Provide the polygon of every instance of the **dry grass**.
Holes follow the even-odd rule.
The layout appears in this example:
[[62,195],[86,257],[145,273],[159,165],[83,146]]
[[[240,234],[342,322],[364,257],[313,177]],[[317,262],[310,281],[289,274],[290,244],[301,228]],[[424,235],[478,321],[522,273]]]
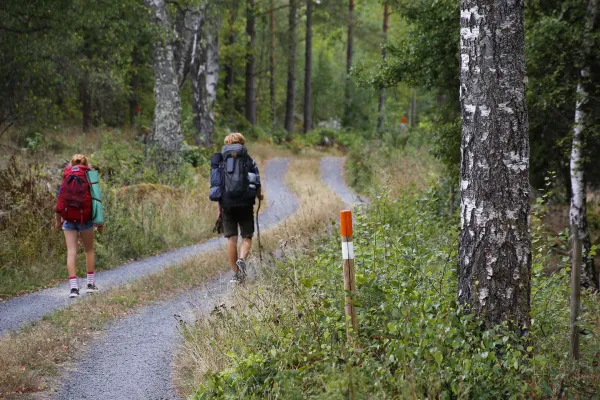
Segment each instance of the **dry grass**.
[[[57,384],[57,374],[61,364],[74,359],[79,351],[101,333],[107,322],[126,316],[140,307],[158,300],[164,300],[204,283],[228,268],[225,252],[221,250],[204,254],[188,261],[140,279],[131,284],[115,288],[95,296],[90,296],[65,309],[53,313],[19,332],[0,338],[0,363],[2,370],[0,377],[0,398],[23,398],[23,394],[42,391]],[[307,239],[326,229],[331,218],[335,218],[341,206],[340,200],[320,181],[318,159],[304,159],[292,162],[288,175],[288,183],[300,199],[300,207],[295,215],[270,232],[264,232],[262,237],[265,252]],[[186,370],[182,359],[178,371]],[[183,378],[178,381],[183,388],[187,387]],[[216,264],[213,260],[222,260]]]
[[432,156],[428,148],[424,147],[417,148],[407,147],[403,152],[394,152],[391,156],[389,160],[379,160],[384,162],[378,163],[376,173],[380,174],[380,182],[388,186],[392,194],[397,194],[406,190],[420,190],[427,188],[432,180],[439,178],[439,173],[440,168],[439,161]]
[[[284,254],[296,248],[309,248],[312,239],[320,236],[332,227],[331,220],[337,219],[339,210],[344,206],[341,200],[323,184],[320,178],[319,160],[314,158],[293,160],[287,176],[287,183],[300,200],[297,213],[281,225],[264,236],[264,244],[267,250],[277,250]],[[185,343],[176,356],[175,367],[176,385],[185,396],[196,392],[207,371],[216,371],[225,367],[228,358],[219,347],[219,343],[229,342],[234,331],[212,323],[208,316],[201,313],[197,317],[197,325],[185,332]],[[265,301],[265,304],[276,304],[272,297],[278,294],[270,292],[270,288],[261,286],[260,281],[235,291],[227,301],[229,307],[245,310],[252,293],[272,298]],[[271,257],[267,263],[272,263],[275,259]],[[253,298],[254,304],[259,300]]]

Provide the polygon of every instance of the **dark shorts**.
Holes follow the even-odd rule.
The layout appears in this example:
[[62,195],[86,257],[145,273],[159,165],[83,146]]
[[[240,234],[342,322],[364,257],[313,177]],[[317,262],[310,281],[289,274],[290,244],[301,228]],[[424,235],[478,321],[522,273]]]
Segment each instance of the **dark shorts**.
[[238,236],[238,225],[242,238],[252,238],[254,233],[254,221],[253,206],[245,207],[223,208],[223,233],[226,238]]
[[64,231],[71,231],[84,232],[90,230],[94,228],[92,220],[89,221],[82,224],[70,222],[68,221],[64,221],[62,226]]

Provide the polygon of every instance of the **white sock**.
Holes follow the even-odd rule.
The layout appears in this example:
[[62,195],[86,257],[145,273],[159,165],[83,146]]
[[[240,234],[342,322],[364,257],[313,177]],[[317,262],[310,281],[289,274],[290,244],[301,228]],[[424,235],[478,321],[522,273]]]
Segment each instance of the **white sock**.
[[94,285],[95,283],[95,274],[93,272],[91,273],[88,272],[87,275],[87,284],[90,285]]
[[70,289],[78,289],[78,283],[77,278],[75,275],[74,277],[70,277],[69,280],[70,285]]

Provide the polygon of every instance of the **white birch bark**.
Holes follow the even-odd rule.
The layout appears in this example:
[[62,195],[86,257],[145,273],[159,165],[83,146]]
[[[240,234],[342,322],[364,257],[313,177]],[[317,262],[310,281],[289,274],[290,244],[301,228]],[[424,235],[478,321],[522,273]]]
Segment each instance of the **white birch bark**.
[[584,129],[587,119],[586,109],[589,98],[586,88],[589,84],[590,74],[589,55],[591,51],[592,42],[590,35],[593,31],[598,15],[598,0],[589,0],[588,7],[588,19],[586,23],[586,35],[583,46],[583,63],[577,87],[577,95],[570,164],[571,186],[570,222],[572,233],[583,243],[584,251],[581,268],[581,283],[585,287],[599,288],[599,277],[595,267],[593,258],[588,256],[591,248],[591,243],[587,224],[586,205],[586,183],[582,152],[584,144]]
[[460,33],[461,72],[460,98],[462,113],[461,167],[460,178],[461,208],[461,231],[459,249],[459,271],[458,300],[472,312],[484,318],[488,326],[507,321],[518,331],[522,332],[529,327],[531,248],[529,229],[529,153],[528,122],[525,95],[525,79],[523,0],[460,0]]
[[153,22],[157,32],[153,48],[153,69],[155,77],[155,86],[154,90],[156,105],[154,113],[154,119],[150,139],[151,151],[150,155],[161,172],[169,169],[180,162],[181,147],[183,139],[181,131],[181,104],[176,72],[172,39],[172,28],[168,17],[164,0],[144,0],[145,4],[152,12]]
[[192,106],[194,115],[195,141],[197,145],[211,146],[215,120],[215,106],[217,93],[219,70],[219,37],[221,18],[217,10],[211,5],[203,8],[204,22],[196,34],[196,44],[192,68]]

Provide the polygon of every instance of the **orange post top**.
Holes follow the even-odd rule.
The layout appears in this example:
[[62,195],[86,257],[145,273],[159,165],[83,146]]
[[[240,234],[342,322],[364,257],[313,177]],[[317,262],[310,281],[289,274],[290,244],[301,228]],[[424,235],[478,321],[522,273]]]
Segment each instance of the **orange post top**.
[[352,212],[349,210],[343,210],[341,211],[340,212],[340,228],[341,236],[348,237],[353,235],[352,218]]

